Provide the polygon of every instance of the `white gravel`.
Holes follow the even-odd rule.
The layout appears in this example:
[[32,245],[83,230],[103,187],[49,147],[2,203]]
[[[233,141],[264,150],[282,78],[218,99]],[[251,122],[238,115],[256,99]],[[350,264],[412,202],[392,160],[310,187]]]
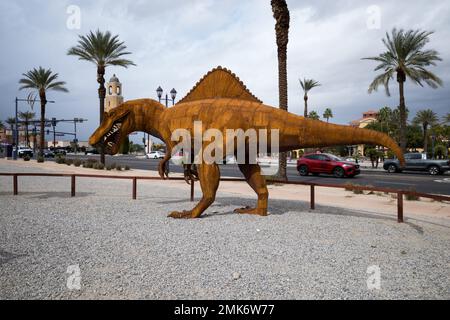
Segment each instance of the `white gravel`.
[[[69,197],[69,178],[20,178],[20,196],[11,196],[11,177],[0,177],[0,299],[98,299],[109,298],[130,299],[397,299],[450,299],[450,220],[424,217],[409,217],[405,224],[398,224],[392,217],[320,206],[310,213],[305,202],[270,200],[270,216],[264,217],[232,214],[234,208],[254,203],[254,199],[246,199],[219,192],[216,202],[202,219],[190,220],[176,220],[165,217],[171,210],[191,209],[188,187],[184,190],[167,186],[166,182],[138,182],[138,200],[131,200],[131,181],[92,179],[77,179],[77,198]],[[367,286],[368,266],[379,266],[381,278],[380,289],[369,290]],[[67,271],[69,266],[80,269],[81,289],[69,289],[66,283],[74,278]],[[0,168],[0,172],[21,169],[9,166]]]

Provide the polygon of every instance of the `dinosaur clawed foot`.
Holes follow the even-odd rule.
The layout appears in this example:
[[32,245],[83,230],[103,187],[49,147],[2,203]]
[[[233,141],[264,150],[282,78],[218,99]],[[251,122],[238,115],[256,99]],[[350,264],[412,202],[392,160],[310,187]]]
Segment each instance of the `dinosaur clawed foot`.
[[267,209],[259,208],[252,208],[248,206],[245,206],[247,207],[235,209],[234,212],[240,214],[251,214],[263,216],[267,216]]
[[174,211],[172,212],[167,216],[175,219],[189,219],[196,218],[192,215],[192,211],[187,211],[185,210],[181,212],[177,211]]
[[166,170],[166,165],[167,165],[166,161],[163,160],[159,163],[158,168],[158,172],[161,178],[165,180],[169,178],[168,174]]

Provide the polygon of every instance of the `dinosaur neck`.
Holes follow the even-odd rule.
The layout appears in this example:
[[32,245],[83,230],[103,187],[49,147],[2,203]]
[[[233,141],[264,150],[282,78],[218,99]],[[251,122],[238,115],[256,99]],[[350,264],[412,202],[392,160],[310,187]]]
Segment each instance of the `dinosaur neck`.
[[145,132],[161,139],[162,125],[160,119],[162,114],[166,108],[161,104],[155,100],[147,99],[139,99],[126,102],[129,106],[133,113],[134,117],[134,122],[131,128],[132,131],[140,131]]

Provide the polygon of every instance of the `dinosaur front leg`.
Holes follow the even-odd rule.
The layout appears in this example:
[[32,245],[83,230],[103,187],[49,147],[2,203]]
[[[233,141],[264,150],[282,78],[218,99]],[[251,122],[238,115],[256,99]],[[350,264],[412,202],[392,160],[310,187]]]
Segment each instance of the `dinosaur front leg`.
[[168,217],[177,218],[183,218],[187,219],[192,218],[198,218],[215,200],[216,193],[219,185],[220,179],[220,171],[218,165],[214,163],[215,164],[203,164],[197,165],[198,176],[203,195],[200,201],[192,210],[180,212],[176,211],[172,212]]
[[167,154],[164,157],[159,163],[158,168],[158,172],[161,178],[164,179],[168,178],[168,174],[166,173],[166,169],[167,163],[171,158],[171,152],[168,150]]
[[259,164],[239,164],[239,168],[244,175],[245,178],[252,189],[258,194],[257,208],[251,208],[247,207],[234,210],[234,212],[242,214],[255,214],[263,216],[267,216],[268,196],[268,191],[265,179],[261,174],[261,170]]

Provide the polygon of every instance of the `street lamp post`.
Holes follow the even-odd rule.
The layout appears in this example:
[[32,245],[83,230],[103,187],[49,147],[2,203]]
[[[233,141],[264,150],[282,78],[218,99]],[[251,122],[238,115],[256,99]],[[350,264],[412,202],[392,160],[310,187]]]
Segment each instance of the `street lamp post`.
[[[24,101],[30,103],[30,99],[20,99],[16,97],[15,100],[15,121],[13,139],[13,146],[14,144],[13,153],[13,160],[17,160],[17,154],[19,141],[18,118],[18,102],[20,101]],[[40,102],[40,100],[32,100],[33,104],[35,102]],[[47,103],[55,103],[55,101],[48,101],[47,99]]]
[[[177,95],[177,91],[173,88],[170,92],[170,100],[167,93],[165,94],[165,98],[162,98],[163,94],[163,90],[160,85],[156,90],[158,99],[161,104],[161,101],[165,101],[165,105],[167,109],[169,101],[172,101],[172,107],[175,103],[176,95]],[[151,143],[147,143],[147,153],[151,152],[151,150],[149,150],[150,144]],[[150,140],[150,136],[151,135],[147,134],[147,142],[151,141]],[[145,141],[145,136],[144,139]]]

